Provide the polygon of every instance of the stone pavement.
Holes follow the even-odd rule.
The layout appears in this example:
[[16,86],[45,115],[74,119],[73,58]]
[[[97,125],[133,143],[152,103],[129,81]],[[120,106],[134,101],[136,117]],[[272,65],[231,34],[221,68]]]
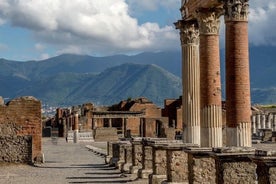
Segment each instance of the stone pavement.
[[[43,138],[43,150],[45,157],[45,163],[40,165],[35,166],[11,164],[4,164],[0,165],[1,172],[0,173],[0,184],[47,184],[88,183],[133,183],[131,184],[147,183],[147,180],[140,180],[136,181],[128,175],[123,175],[116,169],[105,164],[104,161],[104,157],[96,154],[90,151],[85,147],[86,144],[65,143],[65,139],[61,138],[54,139],[48,138]],[[94,146],[105,148],[105,143],[93,143]]]

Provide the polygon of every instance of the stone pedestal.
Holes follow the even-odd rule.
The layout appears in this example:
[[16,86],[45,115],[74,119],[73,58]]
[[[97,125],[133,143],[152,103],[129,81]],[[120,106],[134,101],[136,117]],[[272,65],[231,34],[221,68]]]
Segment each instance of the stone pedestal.
[[125,160],[122,166],[122,170],[121,171],[123,172],[130,173],[130,168],[132,165],[132,146],[129,141],[128,143],[124,145],[125,154],[124,159],[125,157]]
[[105,162],[106,164],[110,164],[111,158],[113,157],[113,153],[112,144],[115,142],[109,142],[111,141],[107,142],[107,156],[105,158]]
[[227,147],[223,148],[213,149],[214,153],[214,157],[216,161],[216,165],[217,175],[216,182],[217,184],[230,183],[256,183],[256,164],[252,162],[250,158],[249,157],[254,155],[255,154],[255,150],[254,148],[244,147]]
[[143,152],[142,145],[142,138],[140,137],[138,138],[133,138],[132,143],[132,166],[130,168],[130,172],[133,174],[138,174],[138,170],[141,169],[142,169],[142,156]]
[[257,164],[257,171],[258,179],[258,183],[263,184],[270,184],[276,183],[276,152],[274,151],[267,151],[257,150],[256,153],[255,158],[254,156],[252,160]]
[[149,177],[149,175],[153,173],[153,149],[152,145],[159,144],[164,144],[168,142],[168,140],[164,138],[143,138],[142,141],[142,152],[143,150],[142,159],[142,169],[139,169],[138,173],[138,177],[143,179]]
[[211,184],[216,183],[216,165],[215,160],[211,155],[212,148],[189,148],[188,150],[187,148],[188,158],[188,162],[189,178],[189,182],[187,183],[194,183],[192,184],[201,183],[209,183]]
[[143,168],[139,169],[138,173],[138,177],[143,179],[148,178],[148,177],[152,172],[152,147],[148,145],[146,141],[143,141],[142,152],[142,167]]
[[154,145],[154,144],[150,146],[152,146],[153,162],[153,170],[152,174],[149,175],[149,184],[157,184],[161,183],[161,182],[166,180],[167,168],[167,161],[165,145]]
[[190,147],[196,147],[196,145],[186,144],[172,144],[166,146],[167,167],[167,180],[162,184],[187,184],[189,181],[188,161],[188,154],[189,153],[185,152],[185,148]]
[[130,142],[126,141],[119,141],[118,144],[119,151],[118,160],[115,165],[117,169],[121,170],[122,172],[123,168],[124,163],[125,165],[126,158],[126,154],[125,150],[126,151],[125,147],[130,145]]

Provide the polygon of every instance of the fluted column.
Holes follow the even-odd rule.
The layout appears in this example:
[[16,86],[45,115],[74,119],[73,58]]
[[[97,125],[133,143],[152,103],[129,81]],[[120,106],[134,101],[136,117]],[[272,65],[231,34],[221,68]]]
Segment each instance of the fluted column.
[[257,133],[256,127],[257,127],[256,119],[256,115],[252,115],[251,117],[252,129],[252,133],[255,134]]
[[227,127],[226,131],[227,139],[227,146],[251,146],[251,123],[250,118],[251,114],[250,93],[249,63],[248,34],[248,18],[249,0],[223,0],[224,4],[225,13],[226,35],[226,99],[227,115],[226,113]]
[[223,12],[223,9],[200,9],[197,14],[197,18],[199,23],[200,37],[200,90],[201,92],[200,97],[201,103],[200,107],[201,111],[201,147],[222,147],[222,116],[221,93],[220,64],[219,43],[219,37],[220,21],[219,19]]
[[183,92],[182,96],[183,112],[183,141],[186,143],[191,143],[200,145],[200,79],[199,56],[199,33],[198,26],[196,21],[185,21],[181,20],[176,23],[176,28],[181,30],[180,31],[182,50],[182,76]]

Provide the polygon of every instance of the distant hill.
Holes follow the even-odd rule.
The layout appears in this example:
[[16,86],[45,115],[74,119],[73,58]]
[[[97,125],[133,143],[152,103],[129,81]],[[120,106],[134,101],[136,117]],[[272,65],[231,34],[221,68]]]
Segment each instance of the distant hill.
[[[32,95],[51,105],[67,105],[78,104],[89,101],[99,104],[107,104],[116,103],[121,100],[131,97],[145,96],[157,104],[162,105],[164,98],[171,98],[181,96],[181,52],[160,52],[158,53],[143,53],[131,56],[119,55],[104,57],[96,57],[80,55],[66,54],[40,61],[30,61],[22,62],[0,59],[0,96],[7,98],[12,98],[24,95]],[[250,60],[252,103],[265,104],[272,103],[276,104],[276,47],[250,47]],[[224,50],[221,50],[221,63],[222,87],[224,90],[225,84],[225,75]]]
[[[20,86],[12,91],[6,91],[6,93],[1,92],[1,94],[12,94],[12,92],[16,92],[15,96],[19,96],[32,95],[46,103],[52,105],[70,105],[79,104],[87,102],[91,102],[103,105],[110,105],[116,103],[121,100],[129,98],[133,98],[143,96],[148,98],[161,106],[165,98],[178,98],[181,94],[181,81],[179,77],[177,77],[158,66],[154,65],[130,64],[131,63],[109,68],[98,74],[86,73],[64,73],[64,72],[51,75],[31,81],[23,80],[25,85],[26,86]],[[18,79],[17,83],[21,83]]]

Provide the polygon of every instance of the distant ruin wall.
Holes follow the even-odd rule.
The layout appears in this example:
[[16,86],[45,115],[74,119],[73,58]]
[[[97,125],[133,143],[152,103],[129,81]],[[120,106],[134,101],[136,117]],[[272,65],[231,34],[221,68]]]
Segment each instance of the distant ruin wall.
[[31,136],[32,142],[32,160],[34,161],[42,157],[42,144],[41,140],[42,136],[41,111],[41,102],[33,97],[22,97],[14,99],[9,102],[5,105],[5,104],[0,105],[0,137],[11,136],[7,139],[15,138],[14,142],[18,141],[19,137]]
[[31,163],[32,161],[32,137],[30,136],[0,136],[0,143],[1,147],[0,152],[0,162],[23,163]]
[[94,140],[97,141],[116,141],[118,140],[117,129],[115,128],[109,128],[111,127],[107,128],[103,127],[104,128],[96,128],[94,131]]

